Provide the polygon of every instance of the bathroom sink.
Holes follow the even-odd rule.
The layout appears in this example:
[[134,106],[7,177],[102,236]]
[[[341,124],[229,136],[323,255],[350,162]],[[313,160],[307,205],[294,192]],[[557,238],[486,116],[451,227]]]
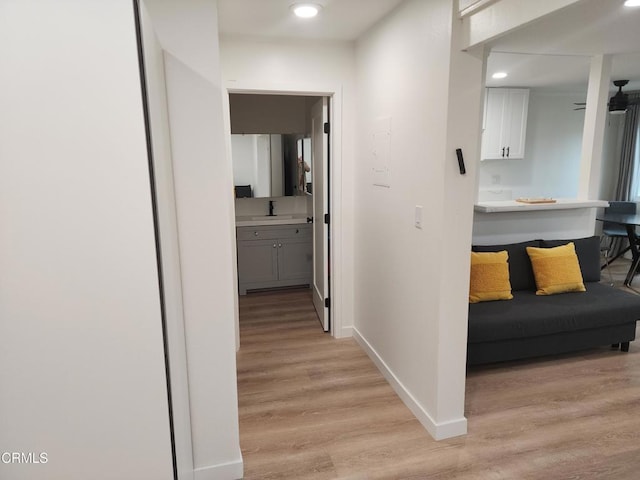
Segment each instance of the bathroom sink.
[[294,215],[275,215],[271,216],[265,215],[263,216],[254,216],[253,215],[252,220],[266,221],[273,220],[285,220],[292,219]]

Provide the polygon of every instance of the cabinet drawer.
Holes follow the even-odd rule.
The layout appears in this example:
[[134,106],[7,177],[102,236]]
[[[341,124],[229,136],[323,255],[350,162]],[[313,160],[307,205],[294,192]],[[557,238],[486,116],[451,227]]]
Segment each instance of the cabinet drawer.
[[263,226],[249,227],[237,227],[237,241],[275,239],[294,238],[302,238],[311,237],[312,231],[311,225],[305,224],[296,224],[292,225]]

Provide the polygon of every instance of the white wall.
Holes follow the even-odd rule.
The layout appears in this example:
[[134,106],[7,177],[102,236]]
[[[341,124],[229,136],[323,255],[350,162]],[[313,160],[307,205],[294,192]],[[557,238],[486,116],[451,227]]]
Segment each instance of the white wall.
[[184,311],[177,220],[173,174],[163,52],[156,35],[145,4],[140,2],[140,18],[148,104],[149,123],[152,145],[154,180],[160,242],[168,356],[170,374],[175,453],[179,480],[193,480],[193,452],[189,397],[186,344],[185,339]]
[[511,191],[511,198],[545,196],[559,198],[576,198],[579,184],[582,140],[584,121],[584,110],[575,111],[574,102],[584,102],[586,93],[577,93],[555,92],[542,89],[531,89],[530,93],[525,152],[525,159],[511,159],[489,160],[481,162],[479,181],[480,199],[489,199],[492,192],[503,190]]
[[[403,399],[435,438],[442,438],[465,433],[464,396],[468,286],[462,279],[468,278],[468,246],[471,240],[472,208],[475,186],[475,163],[479,155],[482,61],[463,53],[452,54],[453,4],[445,0],[406,2],[357,43],[358,107],[358,151],[355,182],[355,323],[356,337],[374,359]],[[390,119],[390,188],[373,185],[373,135],[381,119]],[[455,150],[462,146],[467,156],[468,175],[458,174]],[[414,228],[415,205],[423,205],[423,229]]]
[[[353,315],[353,263],[353,207],[354,195],[353,190],[354,176],[361,174],[353,169],[355,125],[355,60],[353,44],[337,42],[299,41],[269,41],[235,37],[223,38],[220,42],[220,54],[224,83],[227,88],[233,91],[267,90],[276,92],[323,93],[335,92],[338,103],[334,105],[333,115],[341,116],[333,119],[334,125],[332,132],[332,180],[334,187],[332,215],[332,257],[334,265],[332,269],[334,292],[332,304],[336,329],[333,333],[337,336],[350,335]],[[235,205],[241,204],[247,208],[253,208],[240,200]],[[290,204],[288,199],[281,199],[283,204]]]
[[212,479],[221,480],[241,478],[243,468],[239,442],[235,350],[235,294],[234,273],[235,257],[233,207],[233,178],[231,165],[226,156],[222,104],[222,93],[218,51],[216,2],[212,0],[192,0],[177,2],[170,0],[147,0],[147,7],[160,43],[165,53],[165,68],[170,128],[185,319],[193,453],[196,480]]
[[132,3],[128,0],[63,0],[52,2],[31,0],[9,1],[0,2],[0,60],[3,69],[0,78],[0,267],[0,385],[0,441],[2,452],[48,453],[47,464],[0,464],[0,479],[138,479],[173,479],[153,220]]

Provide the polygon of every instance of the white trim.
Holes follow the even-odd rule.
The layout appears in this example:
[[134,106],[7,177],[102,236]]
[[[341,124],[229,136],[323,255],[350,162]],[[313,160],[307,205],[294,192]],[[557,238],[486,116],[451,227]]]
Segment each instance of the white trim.
[[[329,292],[331,299],[331,335],[339,339],[342,332],[343,316],[342,293],[342,239],[343,235],[342,220],[342,85],[321,85],[288,83],[284,84],[275,83],[259,86],[252,82],[234,81],[227,81],[224,86],[223,105],[225,120],[225,133],[230,144],[230,126],[229,93],[243,93],[318,96],[327,96],[330,100],[329,108],[331,129],[330,144],[330,202],[331,234],[330,242],[331,256],[330,270],[331,274],[331,287]],[[227,151],[228,161],[231,162],[230,145],[227,145]],[[236,314],[236,331],[238,331],[238,318]],[[236,290],[236,305],[238,294]]]
[[441,440],[467,434],[467,419],[463,417],[459,419],[452,420],[438,424],[409,391],[396,376],[373,347],[361,334],[356,327],[353,327],[353,336],[358,343],[365,351],[400,398],[411,411],[418,420],[435,440]]
[[238,480],[243,478],[244,472],[243,461],[242,459],[232,462],[204,467],[196,468],[194,471],[194,480]]
[[354,335],[354,327],[350,326],[342,327],[342,328],[339,336],[336,336],[336,338],[346,338],[353,337]]
[[498,0],[477,0],[476,2],[469,6],[463,9],[459,9],[459,17],[461,18],[469,15],[496,2]]

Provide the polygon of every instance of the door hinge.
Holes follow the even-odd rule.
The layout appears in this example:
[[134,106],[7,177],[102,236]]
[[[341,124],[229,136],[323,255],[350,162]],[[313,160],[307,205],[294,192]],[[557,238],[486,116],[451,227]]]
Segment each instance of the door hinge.
[[324,305],[325,303],[325,308],[330,308],[331,305],[330,298],[325,298]]
[[324,125],[324,132],[325,134],[329,134],[330,132],[330,124],[329,122],[325,122]]
[[327,213],[328,214],[324,214],[324,222],[325,224],[329,225],[330,221],[330,215]]

